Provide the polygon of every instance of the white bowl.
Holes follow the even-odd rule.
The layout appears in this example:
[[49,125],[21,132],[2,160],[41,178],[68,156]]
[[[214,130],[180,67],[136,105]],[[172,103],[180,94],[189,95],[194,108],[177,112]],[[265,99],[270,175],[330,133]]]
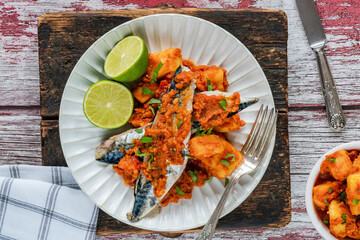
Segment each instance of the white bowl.
[[[183,57],[193,59],[196,64],[217,65],[228,70],[229,92],[239,92],[242,97],[257,97],[261,99],[259,103],[253,105],[241,112],[240,116],[247,124],[241,129],[228,134],[228,139],[237,149],[241,149],[248,136],[261,103],[273,108],[274,104],[272,93],[267,80],[259,64],[246,47],[237,39],[228,32],[212,23],[195,17],[177,14],[161,14],[146,16],[132,20],[112,29],[96,41],[82,56],[74,68],[66,84],[62,98],[59,117],[59,126],[61,145],[67,164],[80,187],[94,203],[111,216],[125,223],[136,227],[154,231],[181,231],[199,227],[205,224],[216,206],[224,190],[224,180],[215,179],[201,188],[194,188],[192,200],[180,200],[178,204],[170,204],[162,209],[161,213],[152,218],[147,218],[135,223],[130,222],[126,217],[126,212],[131,211],[134,199],[133,190],[128,186],[124,185],[122,178],[112,170],[112,166],[95,161],[95,149],[102,142],[111,136],[126,130],[126,126],[113,130],[100,129],[92,125],[83,114],[82,102],[87,89],[95,82],[107,78],[103,70],[104,61],[108,53],[117,42],[126,36],[133,34],[141,37],[146,43],[150,53],[171,48],[181,48]],[[242,203],[251,193],[260,181],[265,172],[270,161],[275,141],[275,135],[261,165],[251,174],[243,177],[230,196],[221,215],[226,215]]]
[[356,149],[360,149],[360,141],[353,142],[342,144],[332,149],[327,152],[317,161],[309,175],[306,186],[305,200],[307,212],[310,219],[312,223],[316,229],[325,239],[332,240],[338,240],[330,232],[329,228],[323,223],[316,213],[316,211],[312,201],[312,192],[315,181],[320,171],[320,166],[326,155],[329,155],[339,150],[343,149],[347,150]]

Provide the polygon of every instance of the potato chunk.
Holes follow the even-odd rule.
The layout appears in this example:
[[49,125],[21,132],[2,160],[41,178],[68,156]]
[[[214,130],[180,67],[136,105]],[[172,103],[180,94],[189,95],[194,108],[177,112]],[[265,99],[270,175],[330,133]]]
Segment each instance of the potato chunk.
[[217,126],[214,127],[214,130],[218,132],[227,132],[234,131],[245,125],[245,122],[242,120],[241,120],[239,115],[235,115],[229,118],[226,118],[221,125]]
[[320,172],[323,174],[329,172],[331,176],[335,178],[337,180],[343,181],[346,179],[352,168],[352,163],[350,159],[346,150],[342,149],[330,155],[327,155],[325,160],[321,163]]
[[360,172],[356,172],[358,173],[351,174],[348,176],[347,181],[347,186],[346,190],[347,198],[347,203],[350,208],[351,213],[354,215],[359,215],[360,213],[360,191],[359,193],[360,187]]
[[313,188],[313,195],[312,200],[313,198],[313,203],[323,211],[325,211],[326,208],[329,203],[337,197],[338,197],[341,192],[345,189],[345,185],[343,185],[341,181],[329,181],[318,185]]
[[241,153],[237,150],[228,142],[223,138],[217,135],[211,134],[209,135],[205,135],[192,138],[189,143],[189,147],[190,155],[198,159],[210,170],[211,174],[220,179],[226,178],[238,165],[243,163],[243,158]]
[[348,207],[342,202],[338,203],[336,200],[332,200],[329,206],[329,212],[328,210],[330,221],[330,232],[336,237],[342,237],[342,238],[346,237],[346,229],[348,218],[349,218],[353,217],[348,209]]
[[175,49],[169,49],[155,53],[151,54],[149,54],[149,64],[146,73],[147,78],[143,80],[150,82],[152,78],[154,70],[158,65],[161,62],[163,65],[160,69],[157,75],[157,79],[161,79],[167,77],[167,78],[171,78],[174,73],[179,66],[180,66],[182,62],[182,59],[181,50],[177,48]]
[[[158,84],[154,82],[155,83],[148,83],[140,84],[140,86],[133,90],[133,95],[140,103],[144,103],[148,101],[155,96],[155,93],[158,88]],[[144,90],[144,88],[148,88]],[[154,93],[151,93],[152,92]]]

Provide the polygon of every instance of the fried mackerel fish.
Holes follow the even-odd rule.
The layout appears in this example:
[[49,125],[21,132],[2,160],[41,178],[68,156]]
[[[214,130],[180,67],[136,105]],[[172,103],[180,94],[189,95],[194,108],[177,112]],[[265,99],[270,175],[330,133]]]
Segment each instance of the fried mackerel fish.
[[331,233],[338,239],[348,238],[355,239],[360,239],[360,224],[359,220],[360,212],[360,157],[358,149],[349,151],[342,149],[330,155],[327,155],[320,168],[320,173],[313,188],[313,202],[319,216],[329,228]]
[[193,188],[200,187],[211,180],[214,176],[220,179],[226,178],[243,160],[241,153],[228,142],[224,133],[236,130],[245,125],[237,113],[258,101],[258,98],[240,98],[239,93],[229,93],[225,92],[228,85],[226,78],[226,71],[216,66],[197,66],[190,60],[182,60],[181,49],[170,49],[149,55],[149,66],[138,87],[133,90],[133,94],[138,103],[129,122],[136,128],[112,137],[99,146],[96,151],[96,160],[102,162],[114,165],[114,170],[121,176],[127,185],[134,187],[135,201],[132,210],[126,215],[130,221],[135,222],[156,211],[160,205],[164,207],[171,203],[177,203],[181,198],[190,199]]

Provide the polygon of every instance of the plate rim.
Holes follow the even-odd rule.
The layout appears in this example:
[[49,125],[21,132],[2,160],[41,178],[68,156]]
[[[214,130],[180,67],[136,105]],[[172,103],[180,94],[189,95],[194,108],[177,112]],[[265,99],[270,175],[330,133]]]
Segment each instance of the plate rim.
[[[127,21],[111,29],[105,33],[90,45],[82,55],[77,61],[70,74],[66,82],[61,98],[60,106],[59,111],[59,131],[60,143],[63,154],[66,162],[69,163],[65,155],[63,139],[62,134],[62,123],[63,101],[66,91],[69,86],[68,84],[74,73],[74,70],[78,65],[85,57],[86,53],[98,42],[104,39],[106,36],[115,31],[119,28],[127,26],[134,22],[144,20],[148,18],[155,18],[165,16],[173,17],[178,16],[192,19],[209,24],[223,32],[226,36],[231,37],[236,43],[238,48],[239,45],[244,48],[249,57],[253,60],[256,66],[260,72],[266,83],[266,86],[271,97],[271,105],[276,108],[273,95],[267,78],[262,68],[254,56],[246,46],[237,38],[232,34],[225,29],[216,24],[204,19],[197,17],[189,15],[176,13],[159,13],[157,14],[153,14],[140,17]],[[92,197],[83,190],[82,186],[78,184],[81,190],[88,196],[90,200],[102,210],[112,217],[122,222],[122,223],[146,230],[153,231],[171,232],[172,231],[184,231],[196,228],[203,226],[207,222],[201,222],[191,227],[187,227],[169,228],[165,230],[161,228],[154,227],[152,228],[140,226],[137,224],[142,222],[141,221],[136,223],[126,222],[122,220],[117,218],[106,210],[101,206],[97,205]],[[261,181],[270,163],[273,152],[275,145],[276,137],[275,133],[270,144],[270,147],[268,151],[265,156],[269,155],[268,159],[263,166],[258,176],[258,182],[254,186],[252,190],[246,192],[244,200],[240,203],[233,206],[226,211],[223,211],[220,218],[221,218],[230,213],[236,208],[240,206],[249,196],[255,189]],[[69,169],[75,180],[78,182],[76,177],[74,175],[73,171],[69,166]],[[277,133],[277,128],[275,130]],[[108,78],[108,76],[107,79],[112,80]]]

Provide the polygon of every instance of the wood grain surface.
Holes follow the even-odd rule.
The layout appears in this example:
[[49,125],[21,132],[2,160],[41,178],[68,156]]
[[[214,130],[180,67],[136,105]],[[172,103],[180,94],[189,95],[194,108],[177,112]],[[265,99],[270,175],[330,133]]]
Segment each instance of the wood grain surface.
[[[277,139],[272,159],[262,181],[248,199],[239,207],[218,222],[218,231],[254,227],[282,227],[289,223],[291,218],[290,195],[290,185],[287,116],[287,57],[286,53],[287,41],[287,22],[285,12],[274,10],[233,10],[187,9],[158,8],[156,9],[145,9],[87,12],[72,12],[47,14],[39,18],[39,32],[40,94],[41,105],[42,159],[44,165],[54,165],[67,166],[61,152],[58,128],[59,107],[63,89],[70,73],[80,57],[94,41],[109,30],[122,23],[134,18],[157,13],[178,13],[191,15],[203,18],[221,26],[243,42],[254,55],[264,70],[271,87],[277,108],[280,112],[278,124]],[[119,233],[146,233],[150,232],[126,225],[101,212],[98,219],[97,234]]]
[[[177,8],[191,7],[206,8],[256,8],[279,9],[285,11],[288,17],[288,31],[289,35],[288,46],[289,118],[290,171],[292,216],[289,224],[281,228],[255,228],[216,232],[214,239],[270,239],[274,240],[291,239],[322,239],[311,223],[306,212],[304,197],[307,177],[314,163],[325,152],[339,144],[359,139],[360,127],[359,123],[360,61],[360,37],[359,33],[360,5],[359,0],[315,0],[327,38],[326,51],[347,120],[347,126],[343,132],[335,133],[328,128],[315,58],[308,44],[294,0],[282,0],[180,0],[176,1],[170,0],[169,2]],[[42,161],[41,152],[39,66],[38,56],[37,25],[38,17],[46,13],[67,11],[108,10],[118,9],[151,8],[163,2],[159,0],[131,0],[119,1],[103,0],[29,1],[8,0],[0,2],[0,141],[0,164],[26,164],[41,165]],[[96,240],[112,240],[119,239],[137,240],[153,239],[160,240],[166,238],[158,234],[113,234],[105,236],[97,235]],[[180,238],[184,240],[195,239],[196,233],[184,233]]]

